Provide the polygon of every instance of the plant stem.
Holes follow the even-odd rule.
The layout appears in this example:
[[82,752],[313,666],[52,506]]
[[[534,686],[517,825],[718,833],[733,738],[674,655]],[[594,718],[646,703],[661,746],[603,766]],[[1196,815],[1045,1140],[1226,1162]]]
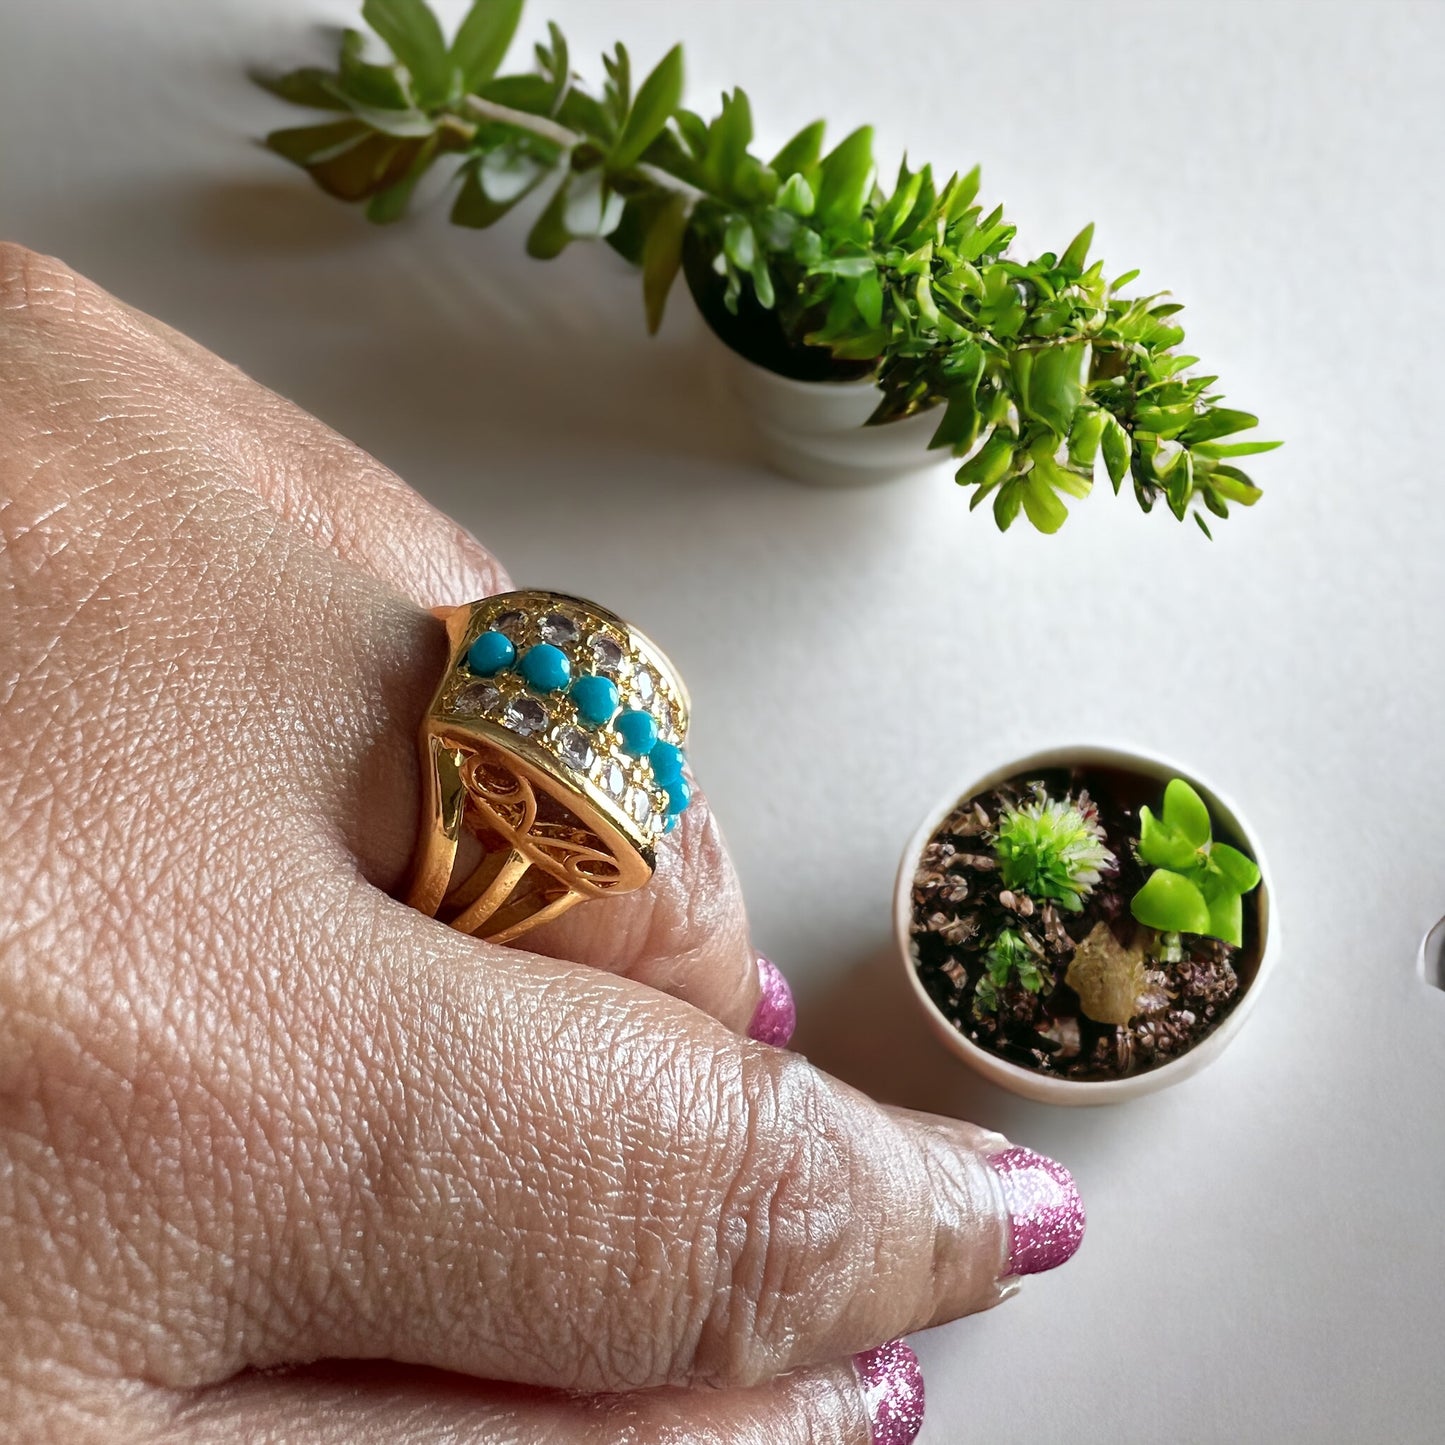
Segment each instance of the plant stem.
[[528,132],[555,144],[564,150],[570,150],[582,141],[583,137],[552,120],[491,101],[469,93],[462,102],[469,113],[481,119],[505,124]]
[[[525,131],[568,151],[585,142],[592,143],[589,137],[580,135],[554,121],[474,95],[467,95],[463,102],[468,112],[479,119],[503,124]],[[707,196],[705,192],[651,163],[639,162],[615,174],[624,178],[640,180],[660,189],[684,196],[692,206]],[[443,120],[470,138],[475,135],[475,127],[449,113]]]

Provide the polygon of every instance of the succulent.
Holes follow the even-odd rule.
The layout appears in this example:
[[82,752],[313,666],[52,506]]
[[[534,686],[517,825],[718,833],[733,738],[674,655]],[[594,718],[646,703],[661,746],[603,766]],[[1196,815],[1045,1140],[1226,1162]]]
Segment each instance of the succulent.
[[1220,406],[1214,377],[1190,374],[1198,358],[1181,354],[1180,305],[1163,294],[1125,296],[1137,271],[1107,279],[1102,261],[1088,259],[1094,228],[1087,226],[1062,250],[1023,260],[1009,252],[1015,225],[978,202],[979,171],[942,179],[904,160],[890,189],[877,183],[871,127],[859,127],[825,152],[823,121],[808,125],[766,161],[753,152],[753,112],[741,88],[724,94],[711,120],[683,106],[683,56],[675,45],[635,88],[625,46],[604,57],[605,82],[595,94],[574,74],[564,36],[553,24],[530,72],[498,73],[520,18],[523,0],[475,0],[449,43],[425,0],[365,0],[361,15],[392,52],[386,62],[369,61],[361,33],[345,31],[335,69],[308,67],[260,82],[288,101],[332,114],[323,122],[274,131],[266,143],[339,199],[364,203],[369,220],[387,224],[404,216],[420,179],[444,156],[456,157],[454,223],[491,227],[534,190],[548,196],[525,240],[529,255],[551,260],[576,239],[603,239],[640,268],[648,327],[656,331],[688,243],[704,255],[728,313],[744,302],[773,317],[784,345],[875,376],[883,394],[873,424],[935,408],[939,419],[931,444],[964,459],[956,477],[1005,529],[1022,513],[1037,529],[1053,533],[1068,517],[1063,498],[1088,495],[1099,463],[1117,492],[1127,481],[1146,512],[1162,499],[1177,517],[1227,516],[1229,502],[1252,506],[1261,492],[1235,462],[1278,443],[1222,440],[1256,426],[1254,415]]
[[985,972],[976,985],[975,1004],[978,1009],[991,1012],[998,1007],[999,991],[1016,981],[1029,992],[1038,993],[1045,989],[1046,975],[1041,966],[1042,956],[1017,929],[1004,928],[995,937],[984,954]]
[[1131,908],[1135,920],[1164,934],[1192,934],[1216,938],[1235,947],[1243,945],[1242,896],[1255,888],[1262,878],[1258,866],[1237,848],[1214,840],[1208,808],[1196,790],[1183,779],[1175,778],[1166,786],[1161,817],[1146,807],[1140,808],[1140,834],[1137,845],[1138,858],[1155,869],[1132,899]]
[[1040,901],[1052,901],[1070,912],[1078,912],[1105,870],[1114,867],[1116,858],[1106,845],[1096,809],[1087,796],[1052,799],[1041,784],[1034,784],[1028,801],[1007,806],[1000,815],[993,844],[1004,886]]

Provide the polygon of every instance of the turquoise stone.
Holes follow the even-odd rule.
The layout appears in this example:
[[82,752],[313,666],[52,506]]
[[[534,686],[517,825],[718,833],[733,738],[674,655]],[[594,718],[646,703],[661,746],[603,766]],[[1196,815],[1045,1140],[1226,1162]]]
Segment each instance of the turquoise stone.
[[618,687],[610,678],[592,674],[584,674],[576,679],[571,686],[570,693],[582,721],[592,727],[601,727],[610,722],[617,711],[620,700]]
[[566,654],[559,648],[549,643],[540,643],[529,648],[522,656],[519,669],[526,682],[533,690],[543,693],[556,692],[566,687],[571,677],[571,666]]
[[650,752],[649,757],[655,780],[664,787],[682,777],[683,773],[684,754],[681,748],[671,742],[658,741]]
[[621,739],[623,750],[631,756],[640,757],[647,756],[657,743],[657,727],[654,718],[647,712],[637,709],[627,709],[614,720],[614,725]]
[[672,782],[665,785],[664,789],[667,795],[669,812],[673,814],[679,814],[687,808],[691,800],[692,794],[692,788],[685,778],[680,776]]
[[471,672],[480,676],[489,677],[511,666],[517,657],[513,642],[504,634],[496,630],[489,630],[481,633],[469,647],[466,657],[467,665]]

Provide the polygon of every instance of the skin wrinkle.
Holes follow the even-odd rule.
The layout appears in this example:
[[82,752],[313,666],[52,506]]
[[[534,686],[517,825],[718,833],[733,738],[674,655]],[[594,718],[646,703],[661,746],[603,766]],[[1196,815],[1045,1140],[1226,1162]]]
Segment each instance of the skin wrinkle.
[[[441,661],[440,627],[417,608],[432,588],[465,597],[500,570],[376,464],[240,376],[47,263],[0,247],[0,793],[0,897],[17,900],[0,919],[0,1216],[0,1421],[48,1370],[81,1415],[94,1397],[150,1427],[211,1399],[219,1412],[289,1408],[286,1383],[253,1370],[343,1354],[596,1390],[707,1379],[729,1388],[795,1362],[820,1361],[811,1394],[782,1384],[571,1403],[469,1382],[475,1401],[523,1445],[547,1439],[731,1440],[866,1439],[854,1383],[835,1358],[892,1330],[899,1304],[868,1302],[872,1277],[914,1281],[940,1267],[939,1309],[973,1304],[962,1235],[930,1254],[926,1219],[955,1206],[928,1196],[917,1131],[783,1055],[739,1042],[758,988],[736,881],[704,804],[691,811],[650,891],[573,914],[549,941],[559,959],[470,941],[377,892],[405,866],[415,805],[414,730]],[[388,1408],[382,1390],[361,1390],[348,1439],[365,1439]],[[1002,1224],[968,1217],[992,1260]]]

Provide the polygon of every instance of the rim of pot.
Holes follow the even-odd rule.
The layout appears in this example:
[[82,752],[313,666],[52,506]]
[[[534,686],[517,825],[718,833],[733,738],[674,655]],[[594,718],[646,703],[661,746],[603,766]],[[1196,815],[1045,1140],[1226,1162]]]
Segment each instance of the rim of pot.
[[[894,923],[898,953],[914,996],[941,1042],[974,1070],[1001,1087],[1037,1101],[1073,1105],[1107,1104],[1151,1093],[1178,1083],[1203,1069],[1218,1056],[1243,1026],[1279,953],[1279,925],[1274,913],[1271,871],[1254,830],[1232,800],[1196,772],[1156,749],[1116,743],[1083,742],[1039,747],[969,773],[958,788],[941,795],[908,840],[894,884]],[[1259,929],[1258,960],[1253,978],[1242,989],[1234,1008],[1210,1033],[1183,1054],[1152,1069],[1115,1079],[1075,1080],[1041,1073],[1008,1061],[969,1039],[946,1018],[924,988],[911,956],[912,888],[917,861],[937,828],[960,802],[1034,768],[1099,765],[1128,768],[1162,778],[1180,776],[1196,787],[1208,804],[1212,817],[1239,837],[1260,869],[1261,880],[1255,895]]]

